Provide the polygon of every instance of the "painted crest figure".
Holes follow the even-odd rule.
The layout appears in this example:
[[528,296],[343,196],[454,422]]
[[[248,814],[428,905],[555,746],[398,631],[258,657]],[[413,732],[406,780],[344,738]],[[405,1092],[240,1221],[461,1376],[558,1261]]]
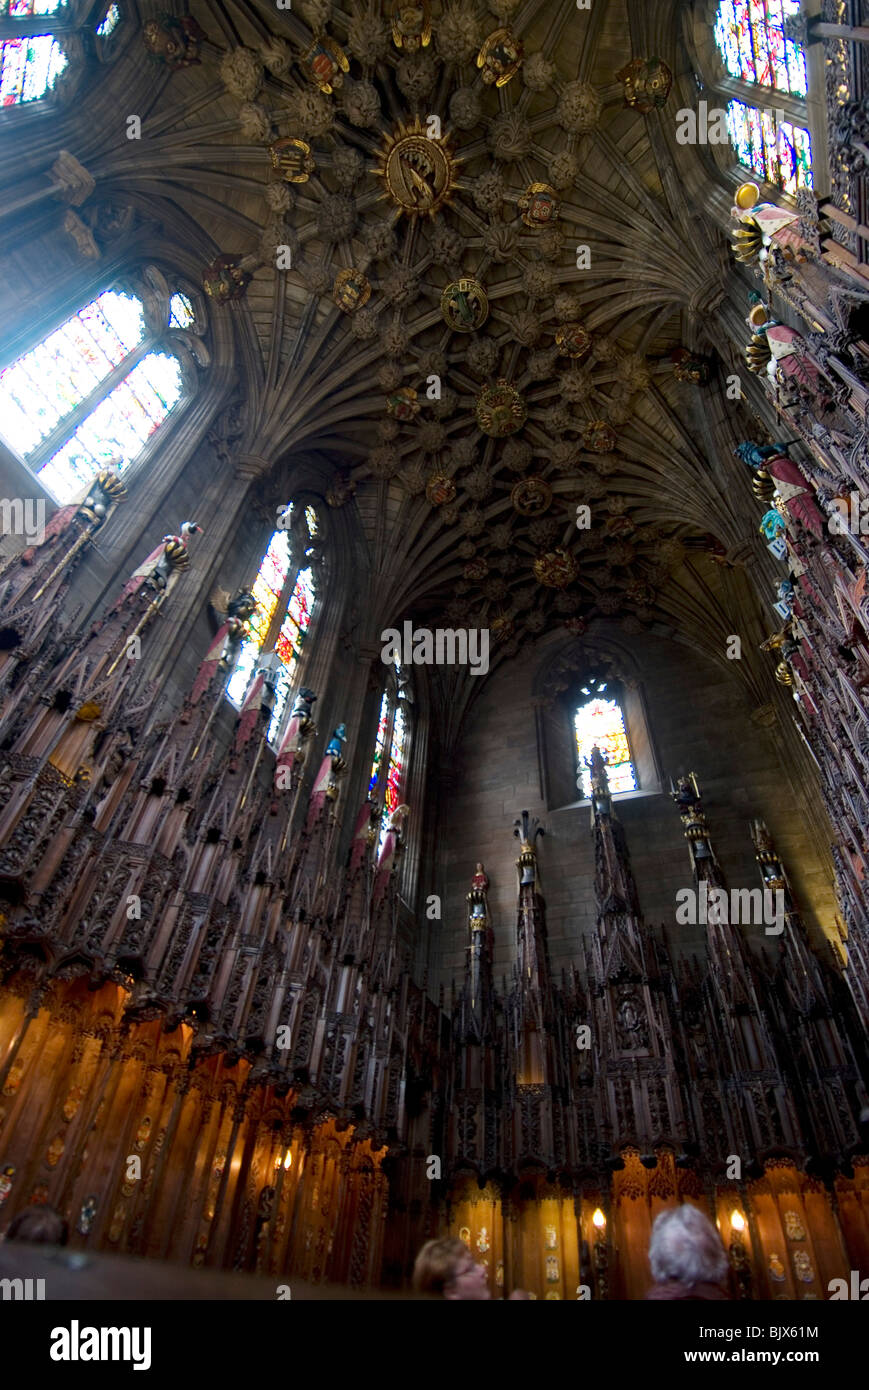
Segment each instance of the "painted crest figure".
[[344,506],[354,496],[356,489],[356,483],[349,474],[340,472],[335,474],[325,494],[327,504],[334,509]]
[[561,548],[540,555],[534,562],[533,569],[536,578],[544,587],[564,588],[576,578],[579,572],[579,567],[574,557]]
[[387,413],[393,418],[403,422],[409,421],[415,418],[421,408],[416,390],[410,387],[400,387],[389,395],[386,402]]
[[143,26],[143,42],[149,53],[163,62],[172,70],[178,70],[200,63],[200,44],[208,37],[195,19],[190,15],[178,17],[164,13],[160,20],[151,19]]
[[562,325],[556,330],[555,339],[560,354],[578,361],[585,358],[591,350],[592,342],[591,335],[583,325],[577,322],[570,322]]
[[517,201],[517,208],[525,225],[532,228],[542,228],[550,225],[557,220],[560,210],[560,203],[556,190],[546,183],[536,182],[530,184]]
[[415,3],[403,3],[399,0],[393,7],[391,15],[392,38],[396,47],[406,52],[414,52],[429,45],[432,31],[430,8],[428,0],[419,0]]
[[343,86],[344,76],[349,70],[349,62],[343,51],[336,43],[319,35],[301,56],[299,62],[309,79],[326,95]]
[[489,310],[488,299],[482,284],[474,278],[461,278],[447,285],[441,296],[441,313],[446,323],[453,329],[460,332],[472,332],[480,328],[487,319]]
[[478,394],[476,402],[476,416],[479,427],[486,434],[492,437],[503,437],[516,432],[525,422],[527,415],[527,408],[524,399],[519,392],[502,378],[493,386],[487,386]]
[[672,86],[673,76],[668,66],[657,56],[648,59],[638,58],[632,60],[615,74],[616,80],[624,83],[625,104],[644,114],[663,107],[667,100]]
[[601,420],[595,420],[588,423],[583,430],[583,442],[585,447],[594,453],[610,453],[617,445],[617,436],[615,430],[608,422]]
[[346,313],[351,314],[367,302],[371,294],[370,282],[361,270],[351,267],[339,272],[335,279],[333,287],[333,298],[337,306]]
[[476,63],[481,72],[482,81],[487,85],[504,86],[515,75],[522,63],[524,50],[521,42],[515,38],[510,29],[505,27],[495,31],[486,38],[477,56]]
[[225,255],[218,257],[208,265],[203,273],[203,287],[208,296],[219,304],[225,304],[242,298],[251,280],[251,274],[241,266],[241,258]]
[[511,504],[518,514],[529,517],[540,516],[548,510],[552,501],[552,490],[549,484],[539,477],[530,477],[517,480],[511,491]]
[[429,479],[426,488],[426,497],[433,506],[441,506],[453,501],[456,495],[456,487],[452,479],[444,475],[437,474]]
[[296,137],[287,137],[273,143],[269,148],[272,164],[275,170],[279,172],[285,182],[298,183],[307,181],[316,168],[310,144]]

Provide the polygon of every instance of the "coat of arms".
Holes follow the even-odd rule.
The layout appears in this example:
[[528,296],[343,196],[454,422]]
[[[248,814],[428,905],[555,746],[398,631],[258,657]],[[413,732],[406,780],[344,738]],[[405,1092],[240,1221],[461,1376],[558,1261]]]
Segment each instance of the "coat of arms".
[[472,332],[480,328],[488,316],[488,298],[482,285],[478,280],[466,277],[450,282],[441,295],[441,313],[448,326],[458,332]]
[[521,394],[503,379],[499,379],[495,386],[485,387],[478,395],[476,401],[476,416],[478,425],[483,432],[492,437],[502,437],[514,433],[523,426],[527,416],[527,408]]
[[333,300],[342,311],[351,314],[366,303],[371,293],[371,285],[364,273],[356,268],[350,267],[339,272],[335,279],[333,287]]
[[335,42],[319,36],[300,57],[300,64],[308,77],[324,94],[330,94],[333,90],[342,87],[345,73],[349,71],[349,61],[340,47]]
[[509,28],[501,28],[490,34],[484,42],[476,59],[477,66],[481,71],[482,80],[487,85],[504,86],[518,70],[523,60],[523,44],[515,38]]
[[534,228],[546,227],[557,220],[561,208],[555,189],[545,183],[533,182],[517,200],[517,208],[525,225]]
[[579,322],[570,322],[561,325],[556,331],[555,340],[560,354],[567,356],[575,360],[579,360],[587,356],[590,351],[592,343],[591,334]]
[[293,136],[275,141],[269,148],[273,167],[280,173],[284,181],[292,183],[307,181],[316,168],[310,144]]
[[408,421],[413,419],[418,413],[420,409],[416,390],[410,387],[399,387],[387,397],[387,412],[391,417],[400,421]]

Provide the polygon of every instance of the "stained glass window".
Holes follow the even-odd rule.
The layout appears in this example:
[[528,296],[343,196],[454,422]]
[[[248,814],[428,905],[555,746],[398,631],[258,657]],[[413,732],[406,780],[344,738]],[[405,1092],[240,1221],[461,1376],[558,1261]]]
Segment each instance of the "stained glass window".
[[191,326],[195,317],[192,304],[185,294],[175,293],[170,299],[170,313],[169,320],[170,326],[185,329]]
[[0,15],[6,15],[12,18],[21,18],[33,16],[42,16],[56,13],[65,6],[66,0],[0,0]]
[[104,38],[108,37],[114,30],[117,26],[120,20],[120,11],[117,5],[113,3],[108,9],[103,20],[96,30],[98,36]]
[[182,391],[181,370],[176,358],[167,354],[153,353],[148,355],[99,403],[64,446],[38,471],[37,476],[62,504],[74,499],[107,461],[120,455],[125,466],[138,455],[147,440],[180,398]]
[[771,110],[758,110],[734,99],[727,107],[727,125],[731,140],[741,163],[767,181],[781,187],[786,193],[793,194],[800,188],[813,187],[811,138],[808,130],[783,119],[777,123]]
[[[250,635],[243,644],[237,664],[227,685],[227,695],[238,708],[242,704],[290,573],[291,563],[288,535],[286,529],[274,531],[252,590],[258,606],[248,623]],[[274,646],[284,668],[277,686],[275,704],[268,734],[270,741],[276,738],[292,685],[296,664],[310,621],[314,598],[314,582],[311,567],[299,572],[287,605],[286,613]]]
[[374,756],[369,783],[369,795],[373,798],[377,789],[389,716],[389,692],[385,691],[382,700]]
[[723,0],[718,8],[714,29],[714,35],[726,69],[731,76],[793,95],[805,96],[807,92],[805,56],[800,45],[784,37],[783,22],[786,17],[800,13],[800,0]]
[[[383,802],[377,854],[382,847],[393,812],[402,800],[402,787],[405,770],[407,730],[404,700],[395,698],[387,688],[382,699],[374,755],[369,782],[368,794],[372,799],[381,798]],[[388,755],[384,764],[390,717],[394,707]]]
[[0,373],[0,396],[3,435],[13,448],[26,455],[66,416],[110,374],[143,338],[145,329],[141,303],[133,297],[110,291],[100,296],[52,333],[40,344]]
[[637,790],[637,784],[623,716],[618,700],[606,696],[606,685],[602,682],[594,689],[584,688],[582,692],[591,695],[575,712],[574,725],[577,754],[577,775],[581,776],[583,797],[591,796],[590,774],[586,762],[595,743],[607,761],[607,772],[610,791],[616,793]]
[[[144,352],[148,345],[142,304],[137,297],[114,290],[103,293],[0,373],[0,432],[11,448],[18,452],[61,504],[72,501],[108,459],[119,456],[125,468],[138,456],[147,440],[181,398],[183,386],[180,365],[174,356],[161,351]],[[180,329],[188,326],[194,315],[187,297],[177,293],[171,300],[172,323]],[[60,439],[59,447],[46,458],[55,440]]]
[[34,101],[42,97],[53,85],[57,77],[68,66],[68,59],[52,34],[0,39],[0,108]]

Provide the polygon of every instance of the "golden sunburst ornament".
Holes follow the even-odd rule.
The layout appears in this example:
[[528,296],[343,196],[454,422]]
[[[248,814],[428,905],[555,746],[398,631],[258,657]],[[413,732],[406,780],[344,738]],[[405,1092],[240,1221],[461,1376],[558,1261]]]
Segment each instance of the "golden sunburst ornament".
[[412,216],[432,216],[450,200],[453,190],[457,160],[450,149],[447,135],[429,136],[417,116],[412,124],[399,123],[393,134],[386,138],[381,154],[381,162],[375,172],[385,183],[385,194],[403,211]]

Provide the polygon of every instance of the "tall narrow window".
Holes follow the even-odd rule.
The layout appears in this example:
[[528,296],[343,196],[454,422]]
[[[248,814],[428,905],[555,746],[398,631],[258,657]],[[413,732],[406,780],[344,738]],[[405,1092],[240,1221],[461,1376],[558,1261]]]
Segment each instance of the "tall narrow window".
[[581,690],[586,699],[575,711],[574,728],[577,756],[577,784],[586,798],[591,796],[590,770],[585,764],[595,743],[606,759],[609,787],[613,794],[636,790],[637,783],[623,715],[619,701],[608,688],[605,681],[590,680]]
[[715,38],[728,72],[732,77],[802,97],[808,92],[805,58],[800,45],[784,37],[784,20],[800,12],[800,0],[723,0],[718,8],[714,30]]
[[0,16],[7,16],[15,19],[54,14],[65,7],[66,0],[0,0]]
[[[249,636],[242,645],[239,658],[227,685],[227,695],[234,705],[241,707],[257,667],[259,657],[274,649],[281,665],[274,708],[268,734],[269,741],[274,743],[277,739],[289,695],[295,683],[297,665],[310,623],[315,595],[315,567],[305,561],[314,558],[319,528],[314,508],[304,508],[307,545],[304,533],[294,528],[300,543],[299,561],[294,563],[290,535],[285,528],[273,533],[252,588],[258,607],[249,621]],[[293,507],[291,503],[284,515],[288,523],[292,518]]]
[[192,328],[196,317],[190,300],[180,291],[165,299],[162,324],[148,328],[141,299],[119,290],[107,290],[52,332],[43,341],[0,372],[0,434],[60,504],[74,500],[110,458],[121,457],[123,469],[139,456],[144,445],[185,393],[180,357],[185,330]]
[[369,795],[372,800],[383,800],[378,847],[379,854],[393,813],[403,799],[406,774],[407,728],[407,697],[400,669],[396,663],[395,677],[391,676],[382,699],[373,760],[369,782]]
[[104,18],[95,31],[98,36],[102,38],[107,38],[113,33],[120,21],[120,11],[117,4],[112,3],[107,10]]
[[812,188],[812,145],[806,103],[808,85],[805,55],[800,45],[785,35],[785,21],[800,11],[800,0],[722,0],[718,7],[713,32],[725,81],[718,83],[719,94],[728,98],[726,112],[728,134],[739,161],[749,171],[793,196],[801,188]]
[[38,100],[53,86],[58,76],[68,66],[68,59],[53,34],[25,35],[0,39],[0,107],[8,107]]

